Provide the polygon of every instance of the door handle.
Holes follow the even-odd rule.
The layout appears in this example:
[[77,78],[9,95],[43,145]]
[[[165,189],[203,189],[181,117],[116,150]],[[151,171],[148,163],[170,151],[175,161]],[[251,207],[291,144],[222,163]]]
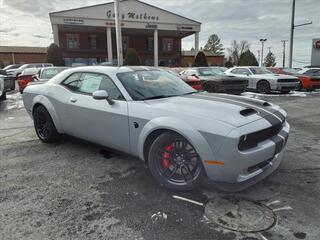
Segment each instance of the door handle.
[[75,103],[77,102],[77,99],[72,98],[71,97],[70,102]]

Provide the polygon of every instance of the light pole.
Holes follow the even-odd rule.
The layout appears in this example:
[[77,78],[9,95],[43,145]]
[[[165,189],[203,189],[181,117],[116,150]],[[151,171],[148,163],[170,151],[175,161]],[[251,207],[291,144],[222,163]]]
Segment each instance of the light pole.
[[285,62],[286,48],[286,42],[288,42],[288,40],[281,40],[281,41],[283,44],[283,68],[285,68]]
[[260,65],[262,68],[263,64],[264,52],[264,43],[268,40],[266,39],[260,39],[261,44],[262,42],[261,56],[261,61]]
[[116,34],[116,38],[117,52],[118,66],[122,66],[123,64],[123,58],[122,41],[122,35],[120,17],[120,8],[119,4],[120,0],[114,0],[114,4],[115,20]]
[[312,24],[312,21],[310,22],[297,25],[295,25],[295,0],[292,0],[292,13],[291,20],[290,37],[290,42],[289,59],[289,68],[292,68],[293,56],[293,49],[294,33],[294,29],[297,27],[299,27]]

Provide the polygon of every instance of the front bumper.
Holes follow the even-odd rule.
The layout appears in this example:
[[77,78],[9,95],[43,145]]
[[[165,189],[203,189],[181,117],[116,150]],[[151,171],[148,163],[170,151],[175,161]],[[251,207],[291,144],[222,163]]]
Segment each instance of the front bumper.
[[208,178],[212,181],[228,184],[232,184],[251,185],[267,176],[275,170],[280,165],[282,153],[288,138],[290,127],[288,123],[284,122],[281,131],[276,135],[257,144],[257,146],[243,151],[239,150],[238,146],[239,142],[239,136],[250,133],[260,128],[261,130],[261,124],[265,124],[263,118],[251,124],[239,128],[232,132],[226,139],[216,155],[216,161],[225,163],[224,165],[218,166],[205,164],[205,168]]
[[283,83],[279,82],[271,86],[271,90],[282,91],[287,91],[296,90],[299,84],[299,81],[295,81],[297,82],[289,82]]

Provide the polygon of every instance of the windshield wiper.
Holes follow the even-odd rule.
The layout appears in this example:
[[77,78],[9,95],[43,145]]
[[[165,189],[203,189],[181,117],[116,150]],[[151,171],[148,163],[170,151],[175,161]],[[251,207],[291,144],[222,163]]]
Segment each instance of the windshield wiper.
[[160,95],[158,96],[148,97],[143,99],[143,100],[147,100],[160,99],[164,98],[173,97],[169,95]]

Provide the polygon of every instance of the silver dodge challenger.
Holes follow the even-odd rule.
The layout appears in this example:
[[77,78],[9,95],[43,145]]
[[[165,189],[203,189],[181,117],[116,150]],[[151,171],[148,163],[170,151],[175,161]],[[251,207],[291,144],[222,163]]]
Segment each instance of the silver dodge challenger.
[[251,185],[272,173],[280,165],[283,149],[287,142],[290,127],[286,119],[286,112],[278,106],[267,102],[244,97],[221,94],[198,93],[176,76],[160,69],[149,67],[112,67],[99,66],[95,67],[83,67],[65,70],[44,84],[27,86],[23,94],[24,107],[33,119],[36,133],[42,142],[49,143],[56,142],[63,133],[135,156],[145,161],[154,177],[161,185],[176,190],[189,190],[198,186],[204,179],[219,185]]

